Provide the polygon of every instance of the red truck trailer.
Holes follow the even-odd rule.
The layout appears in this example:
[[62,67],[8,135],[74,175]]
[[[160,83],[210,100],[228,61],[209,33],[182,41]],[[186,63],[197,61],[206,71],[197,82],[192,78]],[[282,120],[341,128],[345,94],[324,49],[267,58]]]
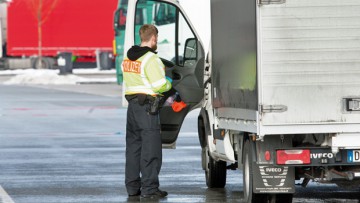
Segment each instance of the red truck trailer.
[[[14,58],[32,58],[31,63],[32,68],[39,68],[39,60],[41,60],[41,68],[51,68],[55,62],[55,57],[61,52],[71,52],[74,60],[80,61],[96,61],[96,53],[112,53],[114,36],[113,32],[113,14],[117,7],[118,0],[55,0],[14,0],[8,3],[6,56]],[[99,57],[100,60],[105,57]]]

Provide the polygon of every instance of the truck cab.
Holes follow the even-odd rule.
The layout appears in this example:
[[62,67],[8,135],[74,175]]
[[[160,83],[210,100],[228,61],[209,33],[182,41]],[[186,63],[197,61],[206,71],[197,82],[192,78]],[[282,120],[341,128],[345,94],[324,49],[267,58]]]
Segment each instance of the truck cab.
[[[167,148],[175,148],[175,144],[183,121],[187,114],[198,106],[204,95],[203,84],[203,79],[205,60],[205,56],[204,49],[199,37],[178,2],[169,0],[165,1],[141,0],[129,0],[127,6],[126,17],[124,49],[124,57],[131,46],[140,44],[140,40],[138,32],[142,24],[153,24],[159,29],[158,40],[158,54],[166,67],[165,70],[167,76],[173,79],[172,86],[180,96],[182,100],[186,104],[186,108],[178,112],[174,112],[171,106],[163,106],[160,111],[160,115],[161,131],[163,146]],[[125,15],[119,15],[119,22],[125,22],[122,19]]]

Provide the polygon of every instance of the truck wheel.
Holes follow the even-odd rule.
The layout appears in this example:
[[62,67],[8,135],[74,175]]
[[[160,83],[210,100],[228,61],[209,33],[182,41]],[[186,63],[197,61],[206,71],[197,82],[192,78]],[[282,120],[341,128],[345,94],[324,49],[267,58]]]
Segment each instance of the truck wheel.
[[252,156],[253,150],[249,140],[246,140],[244,148],[243,159],[244,163],[243,164],[243,186],[244,198],[245,202],[250,203],[256,203],[267,202],[268,198],[268,195],[264,194],[257,194],[253,193],[253,174],[252,163],[253,161]]
[[278,203],[292,203],[293,195],[294,194],[278,194],[275,196],[276,200],[275,202]]
[[215,161],[209,154],[209,149],[207,145],[206,147],[202,148],[202,152],[203,166],[205,166],[205,171],[206,183],[209,189],[210,188],[223,188],[226,184],[226,162],[222,161]]
[[36,57],[34,61],[33,59],[32,68],[35,69],[48,69],[52,68],[52,66],[50,60],[47,59],[49,58],[43,57],[42,56],[41,62],[41,66],[39,63],[40,58],[37,57],[37,59]]
[[253,155],[252,157],[253,150],[252,146],[249,140],[246,140],[244,147],[243,160],[244,160],[243,167],[243,186],[244,198],[245,202],[250,203],[274,202],[275,203],[290,203],[292,202],[293,194],[257,194],[253,192],[253,170],[252,166],[253,160]]

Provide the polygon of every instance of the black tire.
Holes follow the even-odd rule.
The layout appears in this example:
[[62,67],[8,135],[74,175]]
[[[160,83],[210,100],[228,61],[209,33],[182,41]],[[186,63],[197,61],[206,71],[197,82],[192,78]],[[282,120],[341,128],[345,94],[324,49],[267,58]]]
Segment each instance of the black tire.
[[38,57],[33,60],[32,68],[35,69],[51,69],[52,67],[52,65],[49,59],[48,61],[48,58],[44,57],[41,58],[41,67],[39,61],[40,61],[40,57],[39,59]]
[[269,202],[282,203],[290,203],[292,202],[293,194],[257,194],[253,192],[253,169],[252,165],[253,159],[253,147],[249,140],[246,140],[245,143],[243,157],[243,186],[244,198],[245,202],[250,203],[265,203]]
[[[203,137],[204,139],[204,146],[202,146],[202,164],[203,168],[205,171],[206,185],[207,183],[208,188],[224,188],[226,184],[226,175],[227,171],[226,166],[226,162],[222,161],[216,161],[210,156],[209,151],[208,143],[207,139],[208,135],[206,134],[205,129],[204,123],[198,123],[198,129],[199,137]],[[199,119],[198,122],[203,121],[202,119]]]
[[198,127],[199,139],[201,146],[202,150],[201,151],[202,166],[205,171],[205,173],[206,185],[210,188],[224,188],[226,184],[226,162],[222,161],[216,161],[210,156],[208,142],[207,138],[208,136],[205,129],[205,124],[203,119],[199,117],[198,122]]
[[207,164],[205,165],[206,167],[205,171],[206,183],[209,189],[210,188],[224,188],[226,184],[226,162],[222,161],[215,161],[209,154],[208,147],[206,147],[204,151],[205,151],[207,161],[206,162]]
[[279,203],[292,203],[293,195],[294,194],[277,194],[276,197],[276,201],[274,202]]
[[243,157],[243,162],[244,160],[243,167],[243,186],[244,198],[245,202],[250,203],[264,203],[268,201],[268,195],[266,194],[257,194],[253,193],[253,173],[252,164],[253,160],[252,155],[253,151],[251,144],[249,140],[246,140],[245,143]]
[[222,161],[216,161],[210,156],[209,152],[209,148],[206,140],[206,145],[202,150],[202,159],[203,165],[205,172],[206,183],[209,189],[210,188],[224,188],[226,184],[226,162]]

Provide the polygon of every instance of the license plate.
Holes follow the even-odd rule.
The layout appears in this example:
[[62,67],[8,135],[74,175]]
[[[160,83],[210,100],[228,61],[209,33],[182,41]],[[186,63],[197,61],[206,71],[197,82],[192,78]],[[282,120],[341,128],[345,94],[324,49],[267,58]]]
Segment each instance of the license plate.
[[360,162],[360,150],[348,150],[347,154],[347,158],[348,162]]

